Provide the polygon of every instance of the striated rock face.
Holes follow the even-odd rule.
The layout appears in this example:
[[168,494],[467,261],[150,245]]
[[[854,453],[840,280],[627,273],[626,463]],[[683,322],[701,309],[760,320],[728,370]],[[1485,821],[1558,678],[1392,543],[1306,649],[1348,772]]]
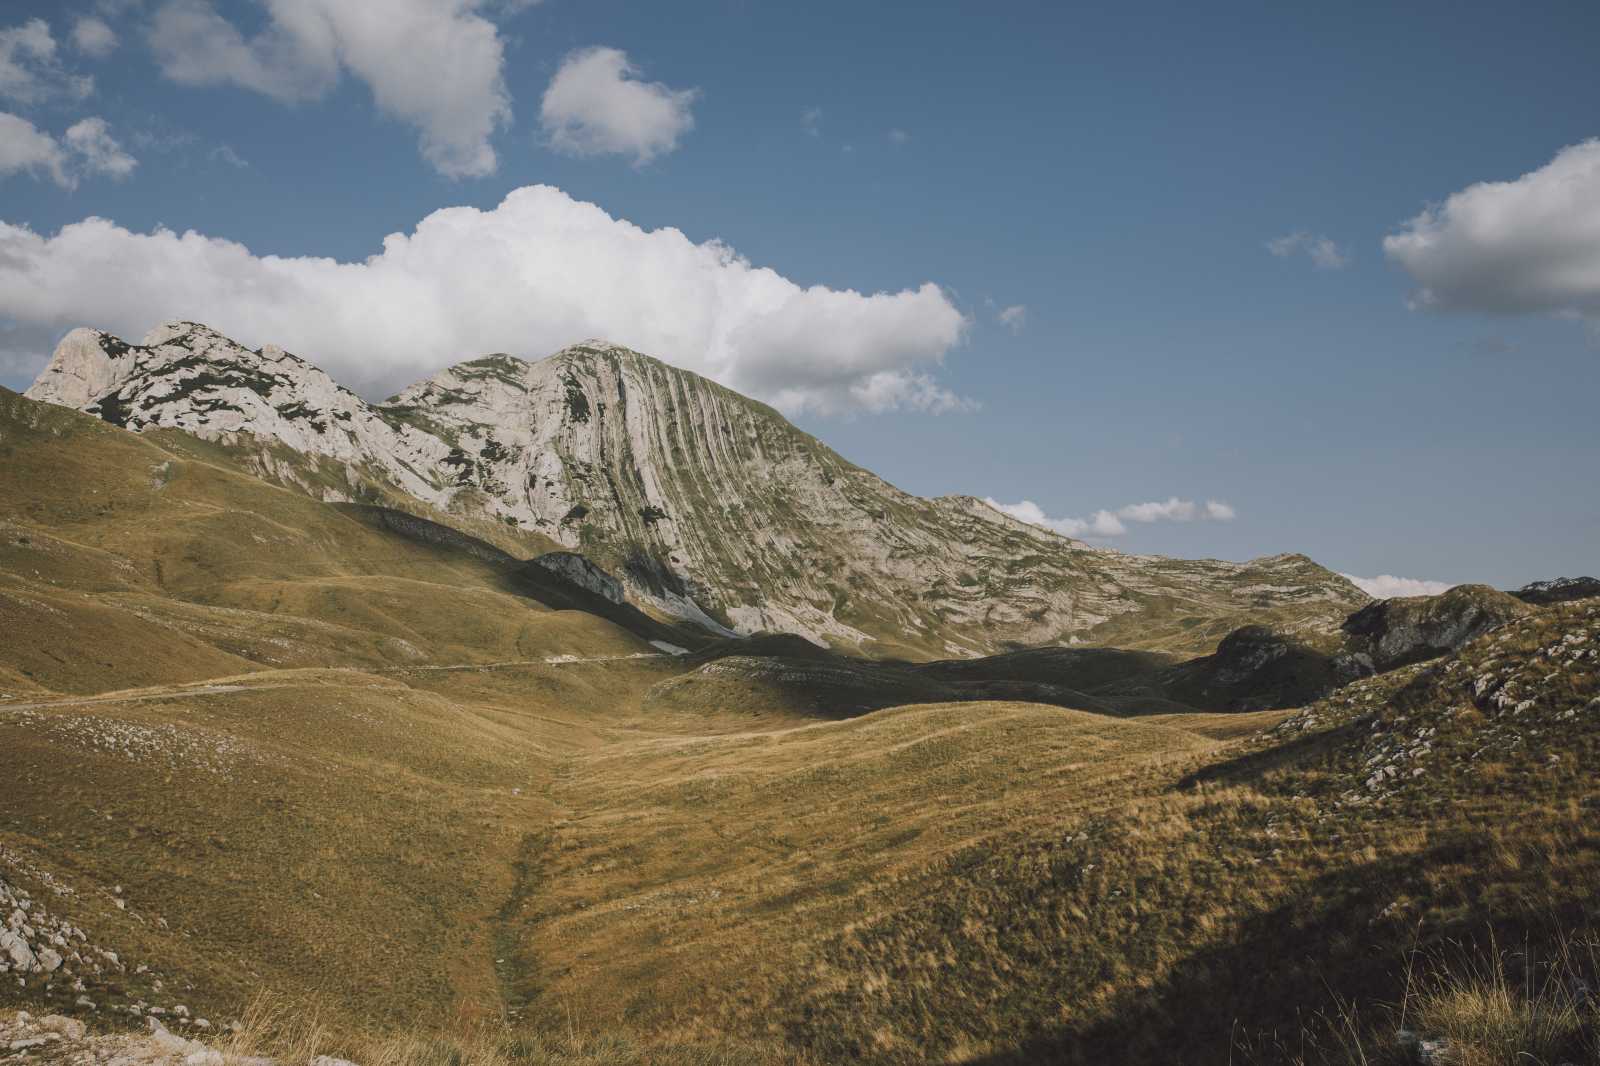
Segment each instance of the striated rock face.
[[308,363],[271,346],[252,352],[195,323],[173,323],[156,330],[138,347],[87,329],[71,333],[28,396],[81,409],[133,430],[167,427],[234,442],[249,433],[292,450],[267,450],[266,467],[302,455],[344,465],[344,479],[299,482],[329,499],[362,498],[374,486],[401,491],[442,510],[468,513],[543,534],[617,575],[635,601],[722,632],[783,631],[838,647],[914,656],[971,656],[1023,645],[1089,642],[1200,653],[1237,625],[1263,621],[1287,632],[1326,639],[1365,597],[1347,582],[1300,555],[1280,555],[1244,563],[1178,560],[1097,549],[1003,515],[972,497],[918,498],[853,465],[770,409],[703,378],[618,346],[588,341],[534,363],[499,354],[458,364],[379,404],[367,404]]
[[1516,598],[1483,585],[1461,585],[1437,596],[1397,598],[1375,602],[1348,617],[1342,627],[1348,636],[1346,652],[1368,670],[1384,671],[1454,651],[1492,628],[1527,613],[1532,609]]

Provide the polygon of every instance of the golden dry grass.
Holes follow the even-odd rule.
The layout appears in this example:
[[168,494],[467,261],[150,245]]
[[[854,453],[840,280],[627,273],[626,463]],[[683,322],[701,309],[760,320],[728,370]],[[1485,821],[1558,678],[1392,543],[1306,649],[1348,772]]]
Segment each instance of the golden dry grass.
[[[611,659],[654,650],[613,623],[515,595],[482,560],[406,540],[243,472],[226,449],[122,433],[79,416],[0,398],[0,875],[47,897],[46,873],[77,893],[54,901],[99,941],[152,968],[197,1012],[249,1022],[238,1043],[285,1054],[344,1053],[373,1064],[1149,1061],[1224,1062],[1246,1048],[1282,1060],[1316,1012],[1359,998],[1361,1026],[1390,1024],[1371,1004],[1403,1001],[1403,948],[1437,946],[1487,928],[1532,941],[1594,918],[1600,870],[1592,719],[1578,719],[1395,791],[1382,805],[1341,805],[1362,780],[1375,707],[1399,722],[1450,712],[1439,750],[1471,752],[1501,725],[1442,689],[1396,694],[1398,679],[1302,733],[1268,732],[1284,714],[1109,717],[1031,703],[981,702],[896,706],[846,721],[809,721],[707,689],[669,714],[645,695],[683,668],[666,659]],[[1431,1000],[1439,1025],[1512,1018],[1516,999]],[[93,992],[105,1009],[154,996],[149,975],[108,974]],[[1493,654],[1532,661],[1549,634],[1525,634]],[[60,991],[0,984],[0,997],[58,1002]],[[1558,678],[1543,690],[1588,699],[1591,681]]]

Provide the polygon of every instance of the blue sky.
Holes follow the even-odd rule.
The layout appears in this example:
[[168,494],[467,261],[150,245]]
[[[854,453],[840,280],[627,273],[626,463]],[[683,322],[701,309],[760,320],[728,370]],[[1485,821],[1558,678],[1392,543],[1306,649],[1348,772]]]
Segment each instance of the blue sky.
[[[499,347],[534,358],[597,329],[779,403],[806,429],[907,490],[1030,502],[1066,530],[1124,528],[1103,541],[1127,550],[1234,558],[1298,550],[1346,573],[1502,584],[1600,569],[1600,166],[1583,145],[1600,134],[1594,5],[1199,5],[609,3],[388,0],[390,18],[442,19],[438,44],[421,49],[349,13],[353,0],[4,2],[0,4],[0,113],[0,304],[0,385],[24,387],[70,324],[138,334],[179,308],[256,344],[278,340],[376,394],[418,369]],[[365,352],[357,327],[415,299],[415,284],[360,284],[365,316],[336,330],[301,296],[331,274],[307,260],[279,299],[270,256],[362,261],[442,207],[484,212],[408,250],[438,301],[466,300],[474,316],[403,323],[433,347],[403,354],[381,330]],[[1093,515],[1169,499],[1226,502],[1234,518],[1181,520],[1183,507]],[[160,227],[245,246],[236,253],[135,239]],[[512,190],[536,184],[562,190],[514,212],[496,209]],[[711,263],[711,239],[780,278]],[[686,238],[635,247],[612,219]],[[561,299],[523,311],[528,286],[560,288]],[[91,215],[112,226],[52,240]],[[706,279],[679,291],[673,272]]]

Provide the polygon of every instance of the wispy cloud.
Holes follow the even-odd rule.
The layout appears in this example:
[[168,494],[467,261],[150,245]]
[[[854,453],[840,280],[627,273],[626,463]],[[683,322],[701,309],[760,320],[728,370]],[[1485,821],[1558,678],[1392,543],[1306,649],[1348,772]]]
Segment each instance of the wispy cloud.
[[801,128],[809,135],[813,137],[819,137],[821,133],[821,127],[823,112],[821,108],[813,106],[805,109],[801,112],[800,119]]
[[9,98],[23,105],[39,104],[62,98],[80,100],[93,93],[94,83],[93,77],[74,74],[62,65],[58,47],[48,24],[43,19],[33,18],[14,27],[0,28],[0,97]]
[[211,160],[224,163],[237,169],[245,169],[250,166],[249,162],[241,156],[229,145],[225,143],[212,148],[208,155]]
[[1280,258],[1286,258],[1303,252],[1317,268],[1327,270],[1339,270],[1349,265],[1350,258],[1347,252],[1343,250],[1329,237],[1304,231],[1298,231],[1268,240],[1265,245],[1271,254]]
[[887,137],[891,144],[898,146],[902,146],[910,142],[911,138],[910,134],[902,129],[896,128],[889,131]]
[[1214,500],[1199,502],[1171,497],[1166,500],[1129,504],[1115,510],[1101,509],[1085,517],[1051,517],[1033,501],[1025,499],[1017,503],[1007,504],[985,497],[987,504],[1019,520],[1043,527],[1071,537],[1110,538],[1127,533],[1127,523],[1186,522],[1199,520],[1230,521],[1236,517],[1236,510],[1229,504]]
[[998,322],[1015,334],[1020,333],[1026,325],[1027,317],[1027,307],[1019,304],[1005,307],[999,310],[996,315]]
[[131,174],[137,165],[137,160],[127,153],[109,131],[109,126],[104,118],[90,117],[81,120],[68,128],[63,135],[63,142],[70,153],[77,157],[83,169],[90,173],[122,178]]
[[115,50],[119,42],[115,31],[102,19],[90,16],[77,18],[72,31],[72,42],[77,49],[92,58],[103,58]]

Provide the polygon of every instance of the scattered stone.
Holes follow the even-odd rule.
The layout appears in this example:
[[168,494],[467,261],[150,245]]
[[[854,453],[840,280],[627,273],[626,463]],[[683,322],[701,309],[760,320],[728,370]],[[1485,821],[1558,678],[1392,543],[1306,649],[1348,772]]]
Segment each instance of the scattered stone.
[[50,1015],[39,1020],[38,1027],[52,1033],[57,1034],[68,1040],[75,1041],[83,1039],[87,1031],[84,1022],[61,1015]]

